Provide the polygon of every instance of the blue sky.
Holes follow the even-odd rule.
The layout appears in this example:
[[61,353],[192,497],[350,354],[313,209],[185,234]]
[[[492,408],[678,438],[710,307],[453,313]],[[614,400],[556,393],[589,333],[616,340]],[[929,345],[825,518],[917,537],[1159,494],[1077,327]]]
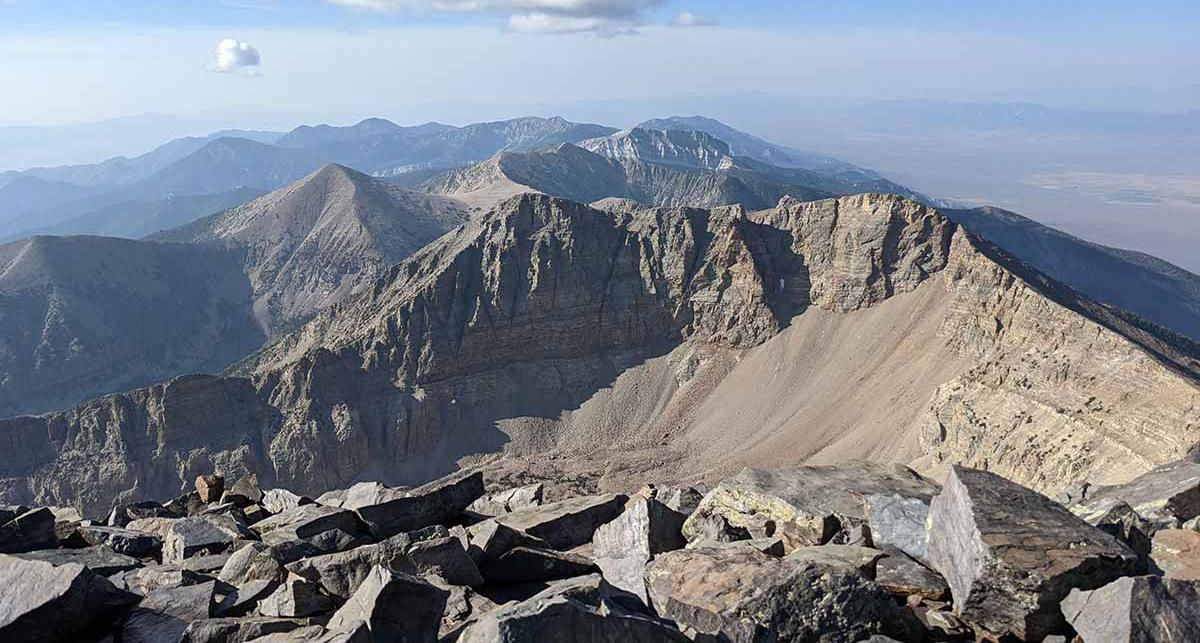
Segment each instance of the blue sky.
[[667,0],[123,0],[0,0],[0,83],[14,99],[0,102],[0,125],[70,123],[156,111],[202,117],[244,126],[278,126],[297,121],[346,121],[375,114],[408,121],[435,118],[450,121],[567,109],[574,104],[631,103],[703,107],[707,99],[727,101],[739,96],[770,97],[813,105],[905,98],[1044,102],[1059,106],[1104,109],[1178,111],[1200,108],[1200,2],[1181,2],[881,1],[856,2]]

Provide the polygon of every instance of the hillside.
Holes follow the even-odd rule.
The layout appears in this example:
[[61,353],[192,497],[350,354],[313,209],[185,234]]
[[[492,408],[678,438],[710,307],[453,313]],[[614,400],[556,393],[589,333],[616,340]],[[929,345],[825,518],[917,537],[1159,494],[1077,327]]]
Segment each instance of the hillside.
[[[1142,330],[965,233],[937,211],[895,196],[867,195],[806,203],[791,201],[748,215],[738,208],[601,211],[547,196],[524,195],[447,234],[242,365],[246,377],[189,378],[90,402],[60,415],[0,422],[0,431],[15,437],[0,455],[3,499],[104,507],[114,498],[173,495],[200,471],[256,471],[264,482],[313,493],[370,477],[405,484],[451,470],[464,455],[495,453],[608,461],[605,483],[720,475],[745,465],[864,457],[911,462],[934,474],[952,462],[981,466],[1050,493],[1082,478],[1102,483],[1123,481],[1194,450],[1200,439],[1197,347],[1177,337]],[[100,461],[110,476],[98,481],[71,463]],[[47,443],[48,425],[60,426],[69,439]],[[143,439],[165,445],[152,453],[137,448]]]

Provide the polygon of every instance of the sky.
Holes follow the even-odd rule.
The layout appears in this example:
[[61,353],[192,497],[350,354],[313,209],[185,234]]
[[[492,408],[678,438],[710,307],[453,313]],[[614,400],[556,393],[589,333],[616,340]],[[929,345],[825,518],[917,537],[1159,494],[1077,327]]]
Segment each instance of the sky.
[[1200,2],[1054,2],[1019,0],[829,1],[599,0],[0,0],[0,83],[8,98],[0,102],[0,125],[56,125],[158,112],[204,118],[241,127],[286,127],[301,122],[351,122],[367,116],[389,117],[400,122],[460,122],[560,110],[605,116],[604,105],[698,106],[739,97],[774,97],[820,106],[903,98],[1038,102],[1062,107],[1171,112],[1198,108],[1200,81]]

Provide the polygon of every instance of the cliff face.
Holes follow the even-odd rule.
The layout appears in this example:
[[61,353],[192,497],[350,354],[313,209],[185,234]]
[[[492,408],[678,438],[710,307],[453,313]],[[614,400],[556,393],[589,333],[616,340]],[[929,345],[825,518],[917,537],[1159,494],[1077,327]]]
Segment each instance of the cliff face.
[[[954,460],[982,464],[1048,491],[1078,478],[1130,476],[1200,443],[1196,373],[1188,344],[1149,335],[1115,315],[1076,298],[969,238],[936,211],[896,196],[866,195],[809,203],[786,201],[767,211],[615,208],[608,213],[542,195],[524,195],[444,236],[242,365],[246,378],[190,379],[85,404],[65,414],[0,422],[0,468],[4,498],[105,508],[110,499],[172,495],[200,469],[256,470],[264,481],[312,493],[367,477],[407,483],[444,472],[463,456],[505,450],[513,455],[553,452],[570,459],[602,448],[652,454],[637,465],[664,479],[777,459],[866,455],[895,459],[917,457],[930,469]],[[842,416],[812,414],[816,408],[838,409]],[[663,464],[683,452],[678,468]],[[898,425],[881,426],[893,414]]]

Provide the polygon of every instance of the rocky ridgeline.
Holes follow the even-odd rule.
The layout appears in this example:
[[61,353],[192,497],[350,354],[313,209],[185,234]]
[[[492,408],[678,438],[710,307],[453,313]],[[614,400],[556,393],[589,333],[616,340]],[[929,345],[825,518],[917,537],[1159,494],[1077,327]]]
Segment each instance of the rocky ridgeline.
[[1178,461],[1122,486],[1073,489],[1058,502],[989,472],[955,466],[942,486],[901,466],[856,461],[840,465],[745,471],[709,489],[647,486],[630,494],[575,496],[544,503],[543,484],[487,490],[482,472],[468,469],[412,490],[364,482],[311,499],[282,489],[261,490],[252,475],[227,486],[220,476],[200,476],[193,491],[168,503],[119,504],[104,520],[84,520],[75,510],[0,506],[0,641],[239,643],[445,641],[705,642],[1026,640],[1030,641],[1200,641],[1200,463]]

